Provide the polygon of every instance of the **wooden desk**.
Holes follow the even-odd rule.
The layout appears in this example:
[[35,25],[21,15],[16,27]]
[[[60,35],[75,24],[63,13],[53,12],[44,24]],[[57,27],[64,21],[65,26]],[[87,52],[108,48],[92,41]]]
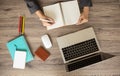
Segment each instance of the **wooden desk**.
[[[0,76],[120,76],[120,0],[93,0],[93,5],[94,5],[91,9],[89,17],[89,22],[86,24],[85,24],[78,26],[72,26],[64,27],[49,31],[47,31],[45,27],[43,27],[38,18],[36,15],[31,15],[28,10],[23,0],[0,0]],[[84,28],[89,27],[89,26],[93,26],[95,30],[97,37],[103,52],[105,52],[116,56],[108,60],[83,68],[77,70],[72,72],[66,72],[64,66],[61,55],[59,51],[58,46],[56,41],[56,37],[59,36],[73,32]],[[30,45],[32,52],[33,52],[41,45],[43,45],[40,38],[43,34],[49,34],[51,37],[53,45],[53,48],[47,50],[51,53],[51,54],[47,61],[43,62],[36,57],[35,58],[32,62],[26,64],[26,66],[25,70],[21,70],[15,69],[12,68],[12,61],[9,53],[6,47],[6,45],[7,41],[13,38],[18,35],[17,29],[18,23],[18,18],[20,15],[24,15],[26,16],[26,20],[25,25],[26,23],[25,29],[26,37]],[[58,0],[42,0],[42,4],[49,4],[51,1],[51,3]]]

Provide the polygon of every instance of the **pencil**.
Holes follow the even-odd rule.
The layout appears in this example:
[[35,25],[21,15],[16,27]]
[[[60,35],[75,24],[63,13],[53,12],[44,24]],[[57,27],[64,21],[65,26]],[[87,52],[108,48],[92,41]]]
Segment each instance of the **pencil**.
[[22,21],[22,17],[20,15],[19,20],[18,28],[19,36],[21,33],[21,29]]
[[21,20],[20,16],[19,19],[18,29],[19,35],[20,33],[20,18]]

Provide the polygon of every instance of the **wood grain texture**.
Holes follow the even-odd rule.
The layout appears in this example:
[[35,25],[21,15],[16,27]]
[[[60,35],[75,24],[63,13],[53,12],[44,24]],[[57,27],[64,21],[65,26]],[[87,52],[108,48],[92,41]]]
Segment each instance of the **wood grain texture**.
[[[28,10],[25,3],[24,4],[24,0],[0,0],[0,76],[120,76],[120,0],[93,0],[93,7],[90,9],[89,22],[85,24],[78,26],[69,26],[47,31],[45,27],[44,28],[38,19],[38,18],[35,14],[31,15]],[[116,56],[112,58],[101,62],[96,64],[91,65],[77,70],[72,72],[66,72],[65,69],[61,55],[56,41],[56,37],[64,35],[73,32],[77,31],[90,26],[93,26],[95,30],[96,34],[97,37],[101,47],[102,51]],[[36,57],[33,58],[35,59],[31,62],[26,64],[26,66],[25,70],[12,69],[12,65],[13,63],[9,53],[6,47],[6,43],[10,40],[18,35],[17,29],[18,21],[18,17],[21,15],[25,15],[26,19],[25,24],[26,24],[25,29],[26,37],[29,43],[32,52],[34,53],[35,51],[38,47],[43,45],[41,40],[40,37],[45,34],[49,34],[51,38],[54,47],[47,50],[50,52],[51,56],[44,62],[40,60]],[[39,1],[42,5],[42,6],[54,3],[58,1],[66,1],[64,0],[39,0]]]

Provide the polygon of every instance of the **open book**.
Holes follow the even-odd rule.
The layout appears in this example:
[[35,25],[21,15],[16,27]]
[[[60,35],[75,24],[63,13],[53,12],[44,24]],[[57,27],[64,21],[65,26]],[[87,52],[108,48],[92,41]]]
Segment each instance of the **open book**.
[[55,20],[55,24],[54,24],[51,26],[47,26],[47,30],[48,30],[60,27],[67,25],[69,25],[76,24],[80,16],[80,12],[77,0],[72,0],[74,1],[70,1],[58,3],[51,5],[43,7],[43,8],[45,15],[47,15],[49,17],[53,18]]

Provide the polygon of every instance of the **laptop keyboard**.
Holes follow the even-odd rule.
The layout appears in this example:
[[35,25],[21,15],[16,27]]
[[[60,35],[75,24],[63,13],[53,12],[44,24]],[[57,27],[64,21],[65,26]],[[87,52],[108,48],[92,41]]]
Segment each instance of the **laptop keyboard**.
[[62,49],[66,62],[67,61],[81,56],[95,52],[99,50],[96,42],[95,38],[82,42],[78,43],[79,44],[74,44],[74,45],[63,48]]

